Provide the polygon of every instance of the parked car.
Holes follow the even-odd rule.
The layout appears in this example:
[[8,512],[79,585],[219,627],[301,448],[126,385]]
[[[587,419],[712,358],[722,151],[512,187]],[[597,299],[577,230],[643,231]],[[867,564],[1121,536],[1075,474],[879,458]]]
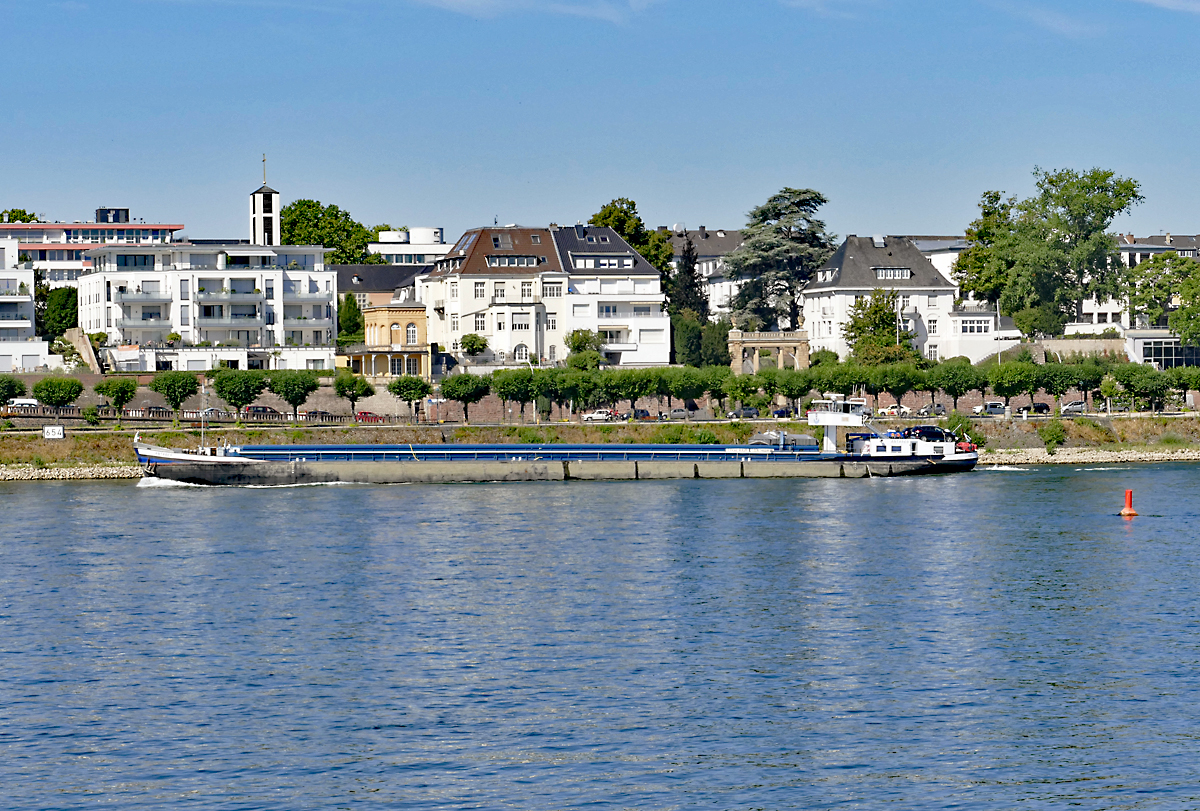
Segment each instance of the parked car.
[[693,412],[689,412],[687,409],[681,408],[672,408],[667,417],[672,420],[683,419],[687,419],[691,416]]
[[201,416],[206,419],[222,419],[231,418],[233,415],[217,407],[210,407],[205,409],[201,412]]
[[1086,413],[1087,409],[1085,401],[1081,400],[1077,400],[1066,403],[1062,406],[1061,411],[1062,415],[1077,414],[1082,414]]
[[760,415],[759,410],[755,407],[746,407],[728,412],[727,419],[757,419]]
[[613,411],[606,409],[597,409],[582,416],[583,422],[596,422],[594,421],[606,422],[615,420],[618,416]]
[[1049,404],[1038,402],[1036,402],[1031,405],[1023,405],[1017,408],[1017,412],[1023,414],[1033,412],[1031,413],[1044,415],[1050,413],[1052,409]]
[[380,423],[386,420],[383,416],[373,412],[367,411],[359,411],[356,416],[358,422],[369,423]]
[[330,420],[333,416],[331,413],[323,410],[309,410],[301,414],[302,418],[309,421],[321,421]]
[[630,416],[635,420],[652,420],[657,419],[651,415],[649,411],[645,409],[635,409]]
[[917,415],[921,417],[936,416],[945,416],[946,410],[943,404],[939,403],[936,404],[924,406],[917,411]]
[[174,413],[171,409],[160,406],[151,406],[144,409],[144,415],[149,418],[162,419],[174,419]]
[[248,418],[259,417],[265,417],[270,418],[282,416],[280,412],[273,408],[268,406],[258,405],[252,405],[245,408],[245,414]]
[[912,411],[908,406],[894,404],[893,405],[885,406],[879,409],[877,413],[880,416],[903,417],[907,417],[911,415]]
[[1003,402],[997,401],[986,401],[983,404],[973,407],[972,412],[976,415],[986,416],[999,415],[1003,415],[1005,411],[1005,406]]
[[11,408],[35,408],[40,407],[40,403],[36,399],[30,398],[15,398],[8,401],[7,406]]
[[776,418],[791,418],[793,415],[792,407],[787,406],[778,408],[772,411],[772,416]]

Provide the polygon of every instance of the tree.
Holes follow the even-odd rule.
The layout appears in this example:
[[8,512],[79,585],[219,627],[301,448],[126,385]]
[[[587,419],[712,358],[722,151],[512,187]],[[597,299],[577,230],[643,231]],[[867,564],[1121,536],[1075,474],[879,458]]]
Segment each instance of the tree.
[[267,388],[291,406],[293,411],[293,420],[298,422],[298,408],[306,402],[310,394],[318,390],[320,386],[320,378],[311,370],[276,370],[268,373],[268,384]]
[[1055,398],[1055,408],[1058,412],[1061,408],[1061,398],[1069,390],[1077,385],[1077,376],[1073,367],[1059,363],[1047,363],[1039,368],[1038,383],[1047,394]]
[[93,390],[96,394],[109,400],[114,408],[120,413],[136,396],[138,387],[136,378],[130,377],[111,377],[96,383]]
[[697,319],[693,318],[690,313],[674,315],[671,320],[674,330],[674,342],[675,362],[690,366],[702,366],[702,346],[703,328]]
[[598,352],[593,350],[587,350],[587,351],[571,354],[566,361],[568,367],[583,371],[593,371],[597,369],[606,362],[604,356]]
[[589,351],[602,352],[604,343],[603,338],[598,332],[586,329],[577,329],[569,332],[564,336],[564,343],[571,354],[583,353]]
[[1138,315],[1144,316],[1150,326],[1163,325],[1174,296],[1179,293],[1184,283],[1189,279],[1200,276],[1200,263],[1189,257],[1182,257],[1172,250],[1155,256],[1124,271],[1124,291],[1132,323],[1136,324]]
[[433,390],[432,385],[420,377],[409,375],[405,375],[396,378],[389,382],[387,387],[388,391],[399,399],[408,403],[414,421],[416,416],[416,403],[431,394]]
[[690,367],[684,367],[668,378],[671,396],[685,402],[693,401],[703,395],[707,386],[707,381],[703,373],[698,369]]
[[42,221],[38,215],[31,211],[19,208],[11,208],[0,212],[0,220],[10,223],[36,223]]
[[732,304],[740,319],[753,318],[765,325],[777,324],[785,318],[790,328],[797,329],[800,322],[799,294],[815,273],[833,254],[835,237],[825,231],[825,223],[814,215],[828,200],[816,190],[786,187],[750,212],[742,244],[724,259],[731,277],[743,281]]
[[709,301],[705,282],[699,272],[697,252],[690,236],[685,232],[683,246],[666,290],[667,298],[667,310],[673,315],[691,313],[696,320],[707,320],[709,309]]
[[44,324],[44,333],[55,338],[59,338],[68,330],[78,326],[78,290],[73,287],[63,287],[48,291]]
[[338,325],[339,335],[354,336],[360,336],[364,331],[364,318],[356,297],[353,293],[346,293],[343,297],[341,305],[338,310]]
[[843,334],[856,360],[865,365],[873,365],[915,358],[909,342],[912,336],[910,332],[898,329],[899,319],[898,308],[899,294],[894,290],[887,290],[876,288],[869,297],[860,298],[851,306],[848,319],[843,325]]
[[970,246],[959,254],[952,269],[952,275],[963,295],[970,293],[978,300],[996,305],[1009,282],[1014,264],[1011,245],[1015,227],[1016,197],[1004,198],[1002,191],[986,191],[979,202],[980,216],[966,228],[966,238]]
[[383,264],[383,258],[376,254],[367,254],[367,245],[372,239],[372,233],[360,223],[352,219],[349,213],[332,204],[325,206],[316,200],[301,199],[284,206],[280,213],[281,241],[286,245],[322,245],[333,250],[324,257],[327,264]]
[[729,366],[711,365],[702,370],[705,380],[705,389],[710,399],[716,399],[719,405],[723,408],[725,399],[724,381],[732,375]]
[[150,390],[162,395],[168,404],[176,414],[176,420],[184,402],[197,393],[199,389],[199,384],[195,374],[183,370],[157,373],[148,386]]
[[532,389],[532,375],[530,371],[525,369],[501,370],[493,374],[492,389],[504,402],[519,402],[521,420],[524,422],[524,409],[526,404],[533,401],[534,397]]
[[375,388],[364,378],[348,372],[339,374],[334,379],[334,390],[337,397],[348,400],[352,416],[356,415],[356,404],[361,399],[375,395]]
[[972,366],[966,358],[961,360],[955,359],[950,359],[939,364],[931,369],[928,374],[928,382],[951,397],[953,403],[952,410],[957,411],[958,399],[973,390],[979,389],[986,384],[986,378],[981,371]]
[[989,383],[995,395],[1004,398],[1006,407],[1010,404],[1011,397],[1030,390],[1030,384],[1035,385],[1038,378],[1037,367],[1030,363],[1018,362],[1003,363],[989,368],[988,377]]
[[0,404],[7,404],[9,400],[24,397],[27,390],[25,384],[21,379],[9,374],[0,374]]
[[84,388],[81,382],[75,378],[65,377],[46,377],[34,384],[32,391],[33,396],[41,403],[58,408],[67,406],[74,402],[83,392]]
[[799,400],[808,395],[812,385],[812,373],[808,370],[784,370],[778,377],[779,393],[789,400],[794,412],[799,416]]
[[217,395],[235,410],[239,415],[244,408],[252,404],[268,386],[267,374],[259,370],[243,370],[223,369],[218,371],[213,379],[213,388]]
[[458,402],[462,405],[464,413],[464,423],[469,425],[469,406],[482,400],[490,391],[490,377],[462,373],[446,378],[441,385],[441,392],[444,397]]
[[830,365],[839,363],[839,357],[837,353],[828,349],[821,349],[811,353],[809,359],[810,367],[814,367],[822,365]]
[[1043,304],[1036,307],[1027,307],[1013,314],[1013,320],[1016,327],[1026,336],[1032,338],[1043,336],[1053,336],[1063,334],[1063,317],[1048,304]]
[[636,400],[653,395],[656,388],[656,381],[646,370],[634,369],[622,369],[611,373],[615,377],[616,391],[620,399],[629,400],[631,416],[636,407]]
[[746,400],[750,399],[758,394],[758,382],[753,375],[731,375],[723,381],[722,387],[725,395],[738,404],[739,408],[743,408]]
[[1165,401],[1170,385],[1169,378],[1149,365],[1136,363],[1117,364],[1113,369],[1113,376],[1125,389],[1133,397],[1146,402],[1152,411],[1160,410],[1161,404]]
[[893,363],[878,367],[879,373],[877,384],[881,390],[886,391],[895,398],[896,405],[899,406],[904,395],[920,386],[924,381],[924,373],[914,365],[910,363]]
[[486,350],[488,345],[486,338],[474,333],[470,333],[463,336],[460,340],[460,346],[463,352],[470,357],[476,357]]
[[605,205],[589,219],[589,225],[610,227],[654,267],[658,270],[665,290],[669,281],[670,265],[674,252],[668,233],[647,230],[638,212],[636,202],[627,198],[617,198]]
[[732,361],[728,347],[728,336],[731,326],[729,320],[723,320],[705,323],[702,328],[701,345],[701,365],[729,368]]

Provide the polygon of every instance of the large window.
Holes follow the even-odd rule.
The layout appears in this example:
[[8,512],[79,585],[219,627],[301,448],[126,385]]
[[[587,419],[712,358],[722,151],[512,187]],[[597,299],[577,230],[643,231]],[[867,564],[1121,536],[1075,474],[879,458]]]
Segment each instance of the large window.
[[117,262],[116,263],[118,267],[154,267],[154,255],[116,255]]
[[401,356],[392,356],[390,359],[390,374],[393,376],[400,376],[405,374],[404,367],[405,358]]
[[451,331],[457,333],[459,330],[460,323],[458,315],[451,315],[450,319],[450,323]]
[[411,345],[416,345],[418,342],[418,331],[417,326],[413,323],[409,323],[406,327],[406,344]]
[[486,330],[486,314],[482,313],[476,313],[474,316],[474,328],[477,333],[480,333]]
[[562,283],[548,283],[543,285],[543,296],[547,298],[562,296]]
[[603,319],[617,318],[617,306],[614,304],[601,304],[599,307],[599,317]]
[[486,297],[486,282],[474,282],[474,298],[478,299],[482,299]]
[[531,256],[487,256],[487,263],[489,267],[532,267],[537,265],[538,261],[537,257]]
[[529,313],[513,313],[512,318],[512,326],[513,330],[530,330],[531,326],[531,319]]
[[514,358],[518,361],[526,361],[529,357],[528,347],[524,344],[518,344],[514,350]]
[[986,333],[990,332],[991,320],[968,319],[961,322],[961,331],[963,334],[976,333]]
[[1200,366],[1200,347],[1182,346],[1178,339],[1165,339],[1161,340],[1147,340],[1142,347],[1143,361],[1157,363],[1161,369],[1183,366]]
[[898,267],[875,267],[876,278],[880,280],[901,279],[907,279],[911,278],[911,269]]
[[498,300],[504,300],[506,295],[505,285],[501,282],[494,283],[493,292],[494,298]]
[[458,281],[451,281],[449,287],[449,296],[451,300],[458,300]]
[[421,372],[420,369],[420,357],[407,357],[405,360],[406,374],[414,376],[419,376]]

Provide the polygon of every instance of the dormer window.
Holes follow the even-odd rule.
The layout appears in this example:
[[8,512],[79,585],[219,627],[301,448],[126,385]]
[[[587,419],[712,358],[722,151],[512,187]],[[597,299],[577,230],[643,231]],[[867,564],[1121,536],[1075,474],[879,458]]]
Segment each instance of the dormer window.
[[512,249],[513,245],[512,235],[505,233],[501,233],[492,235],[493,246],[497,249]]
[[586,239],[588,243],[594,243],[597,241],[596,240],[595,236],[588,235]]
[[531,244],[541,244],[541,239],[540,235],[533,234],[535,235],[531,235]]
[[601,235],[599,239],[601,243],[609,243],[609,237],[606,235]]
[[882,267],[874,268],[877,280],[884,280],[911,279],[911,268]]

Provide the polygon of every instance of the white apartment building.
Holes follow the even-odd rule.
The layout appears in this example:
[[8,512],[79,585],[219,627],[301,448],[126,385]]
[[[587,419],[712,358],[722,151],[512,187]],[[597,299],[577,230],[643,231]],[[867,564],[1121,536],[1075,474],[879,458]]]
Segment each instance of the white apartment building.
[[461,336],[473,333],[488,339],[488,350],[474,362],[554,364],[566,358],[565,334],[583,328],[598,331],[605,338],[604,353],[613,364],[660,365],[669,362],[669,316],[663,312],[658,272],[611,229],[579,225],[572,228],[491,227],[467,231],[430,273],[416,277],[417,298],[427,307],[429,339],[461,357]]
[[895,290],[899,295],[897,319],[901,328],[914,333],[913,346],[926,357],[935,360],[964,355],[974,362],[1016,344],[1020,337],[1009,319],[1001,319],[992,308],[955,305],[956,288],[908,238],[891,236],[860,237],[850,234],[802,294],[802,310],[812,351],[828,348],[845,360],[851,351],[842,331],[855,303],[871,294],[874,289]]
[[62,366],[62,357],[50,354],[48,342],[37,338],[35,334],[34,297],[34,270],[18,262],[21,244],[14,238],[0,238],[0,373],[39,371]]
[[433,264],[448,253],[452,246],[444,241],[444,229],[437,227],[416,227],[403,231],[383,231],[379,233],[379,241],[367,244],[368,253],[381,255],[388,264],[420,266]]
[[[724,229],[710,230],[702,225],[696,230],[689,231],[680,223],[671,228],[671,242],[674,249],[672,267],[677,268],[686,240],[690,238],[696,251],[698,271],[705,282],[709,303],[709,319],[718,319],[731,313],[731,303],[741,285],[740,281],[729,276],[724,258],[742,245],[743,239],[741,232],[735,229]],[[666,231],[666,226],[660,226],[658,231]]]
[[50,288],[75,286],[79,278],[90,265],[85,255],[87,250],[95,245],[112,244],[133,246],[170,244],[175,233],[183,228],[182,224],[145,223],[130,219],[128,208],[104,208],[96,209],[95,222],[44,222],[30,223],[8,222],[0,223],[0,238],[10,238],[18,241],[20,249],[13,262],[27,256],[33,270],[42,272],[44,279]]

